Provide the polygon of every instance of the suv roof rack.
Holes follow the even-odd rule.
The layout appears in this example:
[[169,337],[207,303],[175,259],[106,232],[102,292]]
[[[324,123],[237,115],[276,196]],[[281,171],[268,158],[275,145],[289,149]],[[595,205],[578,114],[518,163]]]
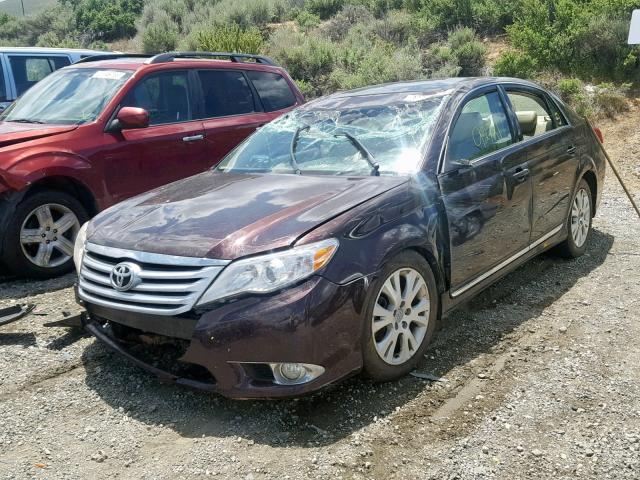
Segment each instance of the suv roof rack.
[[74,64],[91,62],[96,61],[109,60],[123,58],[149,58],[153,55],[134,53],[107,53],[103,54],[100,54],[88,56],[79,60]]
[[149,59],[146,63],[154,64],[170,62],[178,58],[216,58],[227,59],[233,62],[245,62],[248,60],[253,60],[257,63],[273,66],[279,66],[275,61],[268,57],[260,55],[239,53],[225,52],[169,52],[156,55]]

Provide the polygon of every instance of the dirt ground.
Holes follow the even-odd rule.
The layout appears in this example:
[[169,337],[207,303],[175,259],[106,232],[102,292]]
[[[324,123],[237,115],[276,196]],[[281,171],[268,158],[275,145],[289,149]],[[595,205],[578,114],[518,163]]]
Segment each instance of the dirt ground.
[[[432,382],[412,377],[380,386],[356,377],[322,394],[293,401],[237,402],[160,383],[79,331],[62,328],[45,328],[43,324],[77,312],[72,293],[73,276],[42,282],[0,279],[0,307],[19,301],[37,303],[36,315],[0,329],[0,478],[86,479],[90,478],[175,479],[205,477],[252,479],[364,478],[435,479],[639,479],[640,467],[640,224],[609,171],[608,181],[587,254],[574,262],[547,255],[534,259],[449,316],[418,370],[442,377],[444,381]],[[621,121],[602,123],[606,144],[636,194],[640,191],[640,111],[634,111]]]

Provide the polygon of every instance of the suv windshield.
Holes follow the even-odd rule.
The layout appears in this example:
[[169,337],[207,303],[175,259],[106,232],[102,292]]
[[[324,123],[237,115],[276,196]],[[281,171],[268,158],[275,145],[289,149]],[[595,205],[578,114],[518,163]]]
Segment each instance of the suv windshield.
[[132,74],[130,71],[81,68],[59,70],[51,74],[32,87],[0,116],[0,121],[13,122],[57,124],[81,124],[93,121],[100,113],[106,104]]
[[419,169],[437,117],[448,96],[448,92],[442,92],[436,95],[406,92],[399,94],[372,95],[359,97],[338,97],[300,108],[263,127],[227,156],[217,167],[218,171],[242,173],[290,173],[344,175],[402,175],[414,173]]

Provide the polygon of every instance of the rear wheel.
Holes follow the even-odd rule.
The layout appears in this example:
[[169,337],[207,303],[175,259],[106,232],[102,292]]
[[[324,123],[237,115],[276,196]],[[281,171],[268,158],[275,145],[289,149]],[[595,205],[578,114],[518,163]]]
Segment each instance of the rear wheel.
[[593,202],[591,189],[586,181],[583,178],[579,183],[573,198],[567,221],[568,235],[567,239],[557,247],[558,254],[566,258],[576,258],[581,256],[585,253],[587,242],[591,233]]
[[73,266],[73,251],[75,238],[82,224],[88,220],[87,212],[79,201],[67,193],[56,191],[42,191],[26,197],[17,207],[9,222],[4,238],[3,253],[3,261],[11,271],[17,275],[38,278],[50,278],[70,271]]
[[407,251],[393,258],[383,269],[380,276],[372,286],[366,313],[363,352],[365,373],[374,380],[383,381],[396,379],[410,372],[422,357],[434,333],[439,309],[439,299],[434,276],[428,264],[423,257],[412,251]]

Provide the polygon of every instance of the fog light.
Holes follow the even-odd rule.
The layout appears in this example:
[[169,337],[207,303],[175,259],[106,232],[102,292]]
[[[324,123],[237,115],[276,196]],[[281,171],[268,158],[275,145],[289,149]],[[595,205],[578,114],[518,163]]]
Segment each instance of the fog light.
[[323,374],[325,370],[323,367],[317,365],[297,363],[274,363],[270,365],[272,369],[275,383],[282,385],[297,385],[307,383],[313,380]]

